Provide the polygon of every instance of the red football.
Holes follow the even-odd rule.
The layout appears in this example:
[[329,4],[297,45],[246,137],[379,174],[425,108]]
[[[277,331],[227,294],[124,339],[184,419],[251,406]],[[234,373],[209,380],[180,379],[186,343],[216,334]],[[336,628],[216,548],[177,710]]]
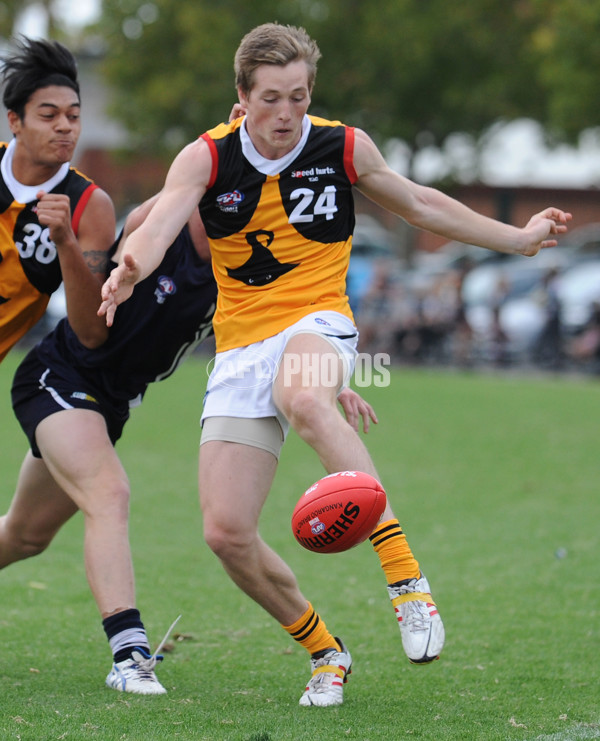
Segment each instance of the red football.
[[386,506],[386,494],[380,483],[371,475],[358,471],[341,471],[324,477],[308,488],[300,498],[292,513],[292,529],[295,539],[306,549],[319,553],[337,553],[350,549],[368,538],[377,524]]

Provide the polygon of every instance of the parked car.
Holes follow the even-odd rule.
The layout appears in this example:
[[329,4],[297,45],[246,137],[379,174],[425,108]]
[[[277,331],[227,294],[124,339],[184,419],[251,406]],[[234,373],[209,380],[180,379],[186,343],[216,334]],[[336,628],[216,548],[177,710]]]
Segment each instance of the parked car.
[[469,267],[473,268],[484,264],[501,261],[506,255],[474,245],[455,241],[451,241],[446,243],[439,248],[432,252],[421,252],[415,256],[414,269],[420,272],[434,272],[438,274],[452,270],[459,270]]
[[559,274],[571,264],[571,256],[568,248],[555,248],[542,251],[532,259],[520,256],[508,257],[499,261],[484,264],[472,270],[464,279],[462,293],[467,319],[477,338],[484,342],[488,339],[497,322],[507,339],[509,352],[513,355],[521,353],[530,348],[537,338],[545,322],[546,312],[543,295],[543,283],[550,270],[556,270]]
[[563,273],[558,283],[558,296],[561,307],[561,320],[566,332],[575,333],[582,329],[590,319],[594,310],[594,304],[600,304],[600,259],[590,260],[576,264]]
[[600,260],[600,223],[593,222],[576,228],[560,239],[561,248],[569,250],[573,261],[580,262],[591,260]]

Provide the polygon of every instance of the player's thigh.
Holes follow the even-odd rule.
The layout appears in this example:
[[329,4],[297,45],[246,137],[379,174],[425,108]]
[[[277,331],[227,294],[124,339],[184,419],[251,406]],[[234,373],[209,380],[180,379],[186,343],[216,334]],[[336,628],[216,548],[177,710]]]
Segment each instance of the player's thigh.
[[35,458],[29,450],[22,464],[14,496],[5,519],[5,523],[10,532],[28,542],[49,542],[53,536],[68,519],[77,512],[77,506],[56,482],[42,459]]
[[128,482],[126,474],[110,440],[103,416],[95,411],[84,409],[69,409],[50,415],[41,421],[36,429],[36,441],[50,472],[55,480],[81,509],[102,507],[108,497],[128,494]]
[[295,395],[300,391],[310,390],[315,396],[334,406],[337,394],[344,381],[345,366],[342,358],[334,346],[326,339],[318,334],[307,332],[293,335],[287,343],[280,363],[278,373],[273,385],[273,398],[277,406],[285,413]]
[[254,529],[257,525],[260,513],[270,490],[276,470],[277,460],[270,452],[254,446],[226,441],[210,440],[200,445],[199,466],[199,485],[200,503],[205,520],[235,529]]

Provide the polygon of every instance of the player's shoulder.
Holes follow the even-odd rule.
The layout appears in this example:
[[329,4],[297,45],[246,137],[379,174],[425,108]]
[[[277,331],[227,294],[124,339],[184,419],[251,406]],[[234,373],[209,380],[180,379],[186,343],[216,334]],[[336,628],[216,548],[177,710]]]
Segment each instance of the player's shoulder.
[[101,245],[105,245],[104,251],[109,249],[113,241],[116,229],[116,220],[115,209],[112,199],[106,191],[91,182],[88,188],[82,193],[73,212],[72,224],[75,232],[79,238],[86,237]]
[[198,138],[205,141],[208,139],[219,140],[232,135],[239,134],[244,118],[241,117],[229,122],[223,122],[208,130]]
[[354,131],[354,159],[355,163],[361,166],[366,165],[370,166],[374,164],[380,167],[383,158],[377,146],[371,137],[362,129],[356,128]]
[[109,194],[105,190],[94,184],[92,184],[93,186],[90,191],[90,203],[93,203],[96,207],[104,212],[109,212],[114,214],[115,210],[113,201]]
[[93,179],[87,175],[75,166],[71,165],[70,164],[68,172],[68,178],[72,181],[79,182],[85,186],[94,184]]
[[311,123],[314,127],[327,128],[339,128],[337,127],[347,128],[347,126],[342,122],[338,120],[332,120],[310,114],[307,115]]

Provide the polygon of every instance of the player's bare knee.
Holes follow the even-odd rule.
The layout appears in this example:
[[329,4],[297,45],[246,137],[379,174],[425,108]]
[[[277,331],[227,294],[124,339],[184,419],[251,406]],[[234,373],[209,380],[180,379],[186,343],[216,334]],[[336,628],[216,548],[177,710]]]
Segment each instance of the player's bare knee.
[[109,481],[98,481],[96,486],[86,492],[85,498],[78,504],[84,515],[99,518],[111,519],[126,522],[129,516],[130,494],[130,487],[128,481],[122,478],[116,478]]
[[22,559],[24,559],[36,556],[40,554],[47,549],[52,539],[52,535],[35,536],[21,540],[21,545],[20,552],[22,555]]
[[221,560],[225,562],[231,562],[238,561],[245,558],[245,555],[251,547],[256,537],[256,533],[245,530],[220,525],[205,518],[204,525],[204,535],[205,541],[213,553]]
[[50,544],[54,536],[54,532],[42,531],[33,531],[25,529],[16,529],[8,526],[2,529],[2,545],[1,550],[7,557],[7,562],[13,562],[26,559],[41,554]]
[[329,407],[325,404],[321,398],[310,389],[307,389],[298,391],[289,399],[284,412],[290,424],[301,437],[308,439],[319,434],[323,426],[323,420],[329,411]]

